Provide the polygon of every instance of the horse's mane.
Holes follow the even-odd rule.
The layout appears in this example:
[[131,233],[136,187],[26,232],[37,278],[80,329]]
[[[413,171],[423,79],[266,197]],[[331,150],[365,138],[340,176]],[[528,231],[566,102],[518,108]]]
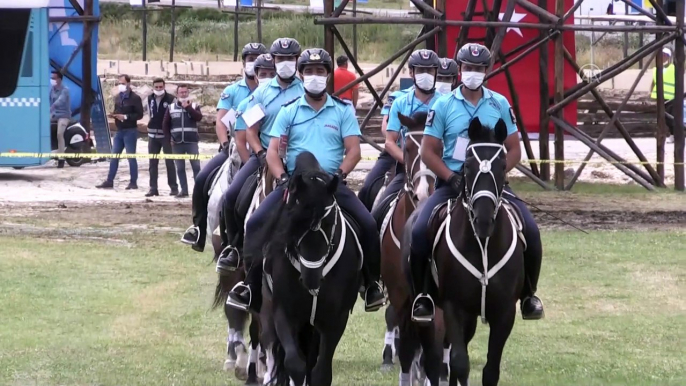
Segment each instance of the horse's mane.
[[325,193],[327,185],[331,182],[331,176],[320,168],[320,164],[311,152],[302,152],[296,159],[295,169],[288,187],[290,196],[287,202],[282,202],[279,208],[274,214],[264,228],[263,240],[267,241],[267,255],[283,253],[289,242],[294,241],[308,230],[314,222],[322,217],[326,210],[326,202],[320,193],[318,197],[300,196],[304,193],[298,189],[297,185],[302,184],[315,187],[321,181],[322,189]]
[[422,130],[426,122],[428,114],[428,112],[424,111],[418,111],[414,113],[413,113],[411,118],[417,123],[417,126],[422,126]]

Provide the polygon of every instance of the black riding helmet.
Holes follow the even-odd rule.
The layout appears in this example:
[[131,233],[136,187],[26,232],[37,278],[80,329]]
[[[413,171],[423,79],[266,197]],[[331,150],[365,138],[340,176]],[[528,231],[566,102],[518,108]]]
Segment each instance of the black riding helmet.
[[277,38],[273,43],[270,48],[269,53],[273,56],[299,56],[301,53],[301,47],[298,41],[294,39],[290,38]]
[[313,48],[303,51],[298,60],[297,66],[298,72],[302,73],[305,65],[317,64],[321,64],[325,66],[329,74],[332,72],[333,66],[333,62],[331,57],[329,53],[323,49],[317,48]]
[[425,49],[421,49],[413,52],[410,57],[408,61],[408,67],[411,68],[417,67],[436,68],[440,67],[440,60],[437,54],[431,50]]
[[491,54],[489,49],[483,45],[474,43],[469,43],[460,48],[457,55],[457,62],[459,63],[477,66],[489,67],[491,59]]
[[270,54],[266,53],[262,54],[257,57],[254,63],[254,68],[256,73],[260,68],[264,69],[268,69],[275,70],[275,65],[273,59],[273,58]]
[[242,52],[242,59],[245,60],[245,58],[249,55],[258,55],[265,54],[268,52],[265,46],[261,43],[248,43],[243,47]]
[[440,64],[438,70],[438,76],[455,77],[458,75],[458,67],[457,62],[450,58],[440,58]]

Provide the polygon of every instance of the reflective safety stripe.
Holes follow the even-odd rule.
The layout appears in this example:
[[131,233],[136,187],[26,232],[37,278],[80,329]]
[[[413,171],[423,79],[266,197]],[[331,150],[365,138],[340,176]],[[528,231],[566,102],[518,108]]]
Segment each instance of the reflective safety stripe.
[[190,127],[187,127],[183,128],[177,128],[171,129],[172,134],[173,133],[182,132],[198,132],[198,129],[196,128]]

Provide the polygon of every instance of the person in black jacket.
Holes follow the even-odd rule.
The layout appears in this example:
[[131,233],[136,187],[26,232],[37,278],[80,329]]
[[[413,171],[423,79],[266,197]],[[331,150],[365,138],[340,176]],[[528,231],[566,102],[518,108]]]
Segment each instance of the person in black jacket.
[[[147,110],[149,116],[148,131],[148,154],[159,154],[163,151],[166,154],[172,154],[172,148],[169,136],[165,136],[162,125],[163,118],[169,107],[174,101],[175,96],[166,92],[164,79],[160,78],[153,79],[153,93],[148,96],[144,109]],[[149,159],[150,189],[145,197],[159,196],[158,185],[158,171],[159,159]],[[168,184],[171,191],[170,195],[174,196],[178,195],[178,188],[176,176],[176,170],[174,160],[170,159],[165,159]]]
[[[127,75],[120,75],[118,79],[118,89],[119,93],[114,97],[115,101],[115,106],[114,113],[108,116],[114,118],[117,131],[114,138],[112,154],[122,154],[125,148],[127,154],[135,154],[137,141],[137,122],[144,116],[141,98],[130,89],[130,77]],[[114,184],[114,179],[116,175],[119,163],[119,159],[111,159],[108,177],[102,184],[95,186],[98,188],[113,188]],[[131,178],[126,190],[137,189],[138,166],[136,158],[128,158]]]

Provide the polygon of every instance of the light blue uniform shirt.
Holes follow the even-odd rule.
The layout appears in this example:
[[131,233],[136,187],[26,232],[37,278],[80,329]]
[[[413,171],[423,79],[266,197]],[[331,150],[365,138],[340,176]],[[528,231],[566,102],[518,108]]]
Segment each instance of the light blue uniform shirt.
[[412,92],[408,92],[394,100],[389,115],[387,127],[387,131],[399,132],[400,138],[403,138],[405,133],[407,132],[407,128],[400,123],[400,119],[398,117],[398,113],[410,117],[417,112],[428,112],[430,108],[434,105],[435,101],[444,95],[436,92],[427,103],[429,104],[425,104],[415,96],[414,88]]
[[297,99],[280,110],[270,131],[270,136],[278,138],[282,135],[288,135],[288,143],[286,157],[287,173],[292,174],[295,168],[296,156],[305,151],[311,152],[319,162],[322,169],[330,173],[335,173],[340,166],[344,158],[344,138],[361,135],[358,121],[346,103],[328,96],[324,106],[317,112],[309,105],[304,97]]
[[266,149],[269,145],[271,129],[277,115],[284,104],[305,94],[304,88],[300,79],[296,78],[290,83],[286,89],[282,89],[278,82],[277,76],[268,83],[262,87],[259,87],[250,97],[247,105],[244,111],[247,111],[257,104],[261,104],[265,112],[265,116],[260,123],[260,139],[262,147]]
[[245,122],[242,117],[242,114],[247,106],[250,98],[246,98],[238,104],[238,105],[236,109],[237,118],[236,116],[235,130],[238,131],[243,131],[247,130],[247,126]]
[[242,79],[226,87],[223,91],[218,102],[217,106],[217,110],[223,109],[227,111],[233,109],[236,111],[238,106],[240,102],[248,98],[252,93],[245,80],[246,79]]
[[389,114],[392,105],[395,99],[407,93],[408,91],[413,90],[413,87],[403,90],[399,90],[395,91],[392,93],[387,97],[387,101],[382,108],[380,112],[380,116],[385,116]]
[[517,129],[511,107],[506,97],[483,87],[483,96],[475,107],[462,96],[461,87],[448,94],[442,95],[434,104],[428,115],[424,135],[428,135],[442,140],[444,144],[443,159],[447,167],[454,172],[460,172],[464,162],[453,158],[456,143],[458,137],[468,138],[468,130],[470,121],[477,116],[482,124],[493,129],[500,118],[506,123],[508,135],[516,133]]

